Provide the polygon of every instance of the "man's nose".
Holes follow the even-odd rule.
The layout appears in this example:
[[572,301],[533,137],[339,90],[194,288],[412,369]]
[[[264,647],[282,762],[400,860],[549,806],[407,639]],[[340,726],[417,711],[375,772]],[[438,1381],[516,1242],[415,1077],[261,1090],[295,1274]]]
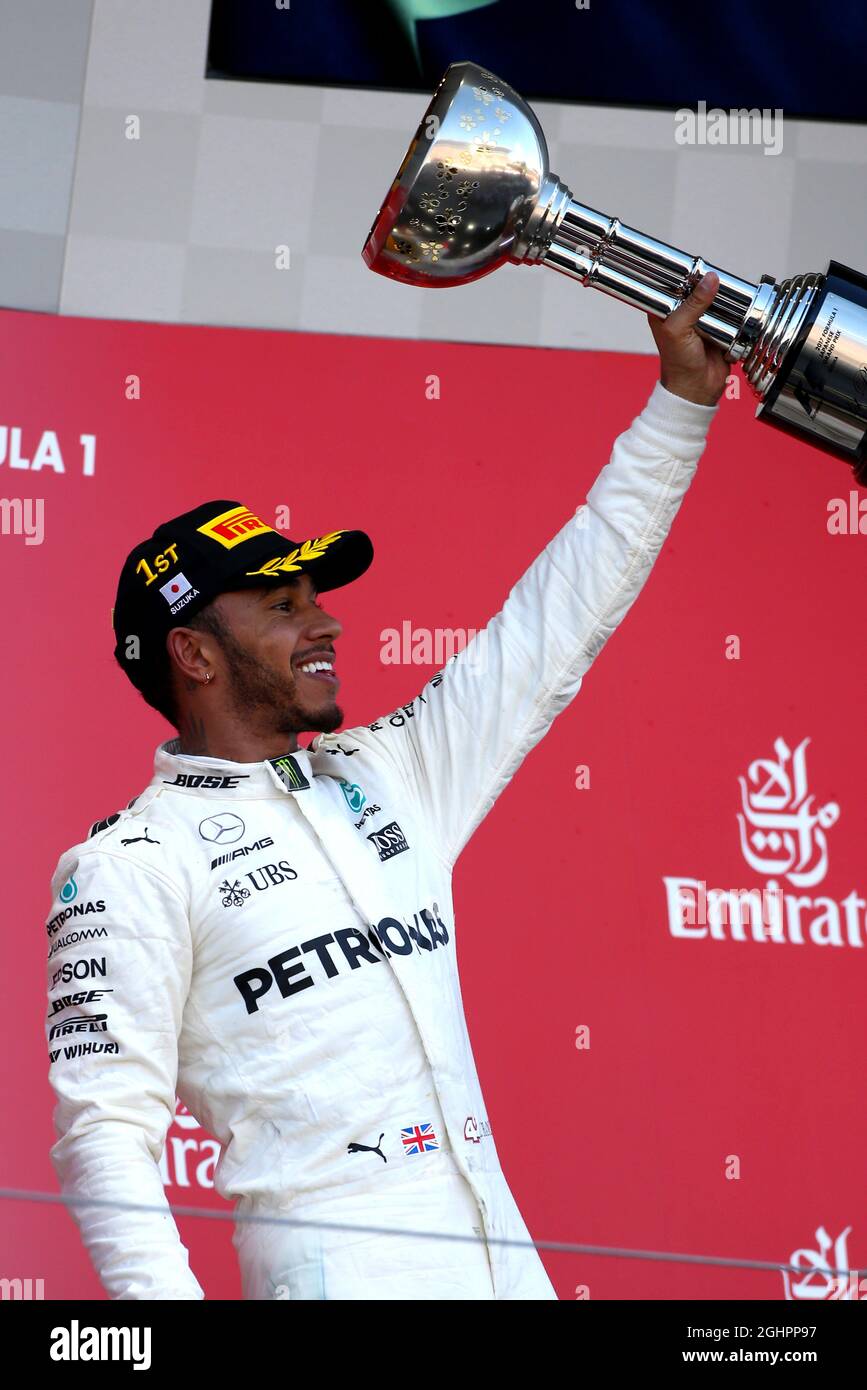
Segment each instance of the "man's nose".
[[342,625],[337,618],[311,603],[309,608],[308,631],[319,635],[330,634],[336,638],[342,631]]

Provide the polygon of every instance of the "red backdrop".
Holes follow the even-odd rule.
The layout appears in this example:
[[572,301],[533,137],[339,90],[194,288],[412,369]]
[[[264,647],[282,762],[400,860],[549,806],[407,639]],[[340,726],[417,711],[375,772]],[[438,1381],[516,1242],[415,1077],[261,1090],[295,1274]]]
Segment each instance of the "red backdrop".
[[[831,499],[852,500],[847,466],[756,423],[744,383],[740,400],[724,401],[698,472],[646,589],[585,680],[582,691],[512,782],[465,852],[455,877],[459,954],[468,1021],[503,1165],[535,1238],[787,1262],[798,1252],[790,1297],[828,1296],[827,1263],[867,1267],[862,1060],[865,1038],[863,599],[867,535],[828,530]],[[657,373],[654,357],[81,320],[0,313],[0,494],[44,503],[42,544],[27,544],[7,507],[0,544],[7,641],[3,692],[6,871],[2,1185],[53,1191],[51,1103],[42,1026],[49,880],[59,853],[146,785],[155,744],[172,732],[136,695],[113,662],[110,620],[117,574],[128,549],[165,518],[211,497],[239,497],[268,519],[286,505],[294,538],[355,526],[372,533],[378,554],[367,576],[338,595],[347,724],[367,722],[413,696],[435,668],[381,662],[384,628],[480,628],[502,603],[511,585],[585,496],[617,435],[643,406]],[[782,1275],[559,1254],[543,1257],[562,1298],[587,1285],[592,1298],[784,1298]],[[71,1220],[62,1208],[3,1202],[0,1276],[44,1278],[46,1298],[101,1296]],[[800,905],[803,942],[789,920],[779,941],[705,927],[675,936],[664,881],[677,877],[724,889],[780,888]],[[166,1167],[172,1200],[212,1207],[213,1142],[183,1119],[170,1130]],[[228,1226],[183,1217],[180,1230],[209,1297],[239,1296]],[[577,766],[589,768],[589,788],[576,789]]]

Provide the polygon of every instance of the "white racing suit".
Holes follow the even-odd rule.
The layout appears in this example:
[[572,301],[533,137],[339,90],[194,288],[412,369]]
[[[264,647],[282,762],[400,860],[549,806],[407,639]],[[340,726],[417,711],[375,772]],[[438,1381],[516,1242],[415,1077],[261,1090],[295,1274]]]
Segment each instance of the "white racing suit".
[[[64,1193],[157,1207],[143,1213],[102,1206],[71,1208],[105,1290],[117,1299],[202,1299],[166,1200],[158,1165],[177,1095],[222,1145],[215,1188],[244,1214],[384,1227],[412,1233],[391,1236],[239,1222],[235,1237],[246,1298],[550,1299],[556,1296],[503,1174],[467,1034],[458,974],[450,876],[457,856],[524,758],[578,691],[583,675],[641,591],[693,475],[714,409],[689,403],[656,386],[645,410],[619,439],[586,499],[514,586],[500,613],[405,706],[372,724],[325,736],[285,758],[248,763],[181,755],[173,739],[156,750],[153,779],[142,794],[61,856],[52,883],[48,966],[50,1079],[57,1096],[53,1160]],[[426,1231],[471,1236],[470,1241],[424,1239]]]

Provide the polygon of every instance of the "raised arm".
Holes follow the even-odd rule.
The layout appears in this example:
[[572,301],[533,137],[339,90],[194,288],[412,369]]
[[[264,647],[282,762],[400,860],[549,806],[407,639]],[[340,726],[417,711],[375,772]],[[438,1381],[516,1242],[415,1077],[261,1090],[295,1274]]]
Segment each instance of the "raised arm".
[[[47,1037],[50,1058],[49,1079],[58,1099],[53,1118],[58,1138],[50,1153],[63,1193],[157,1207],[155,1212],[135,1212],[103,1206],[70,1207],[95,1268],[111,1299],[203,1299],[167,1203],[158,1164],[174,1109],[179,1037],[191,971],[191,944],[186,907],[176,886],[160,872],[103,848],[83,849],[62,856],[52,886],[54,901],[47,925],[49,934]],[[68,906],[94,904],[86,915],[62,917]]]
[[527,754],[579,690],[583,676],[642,590],[695,472],[727,373],[722,353],[705,345],[691,327],[716,293],[712,283],[696,294],[661,327],[652,324],[662,358],[662,376],[643,411],[614,443],[612,453],[581,505],[512,589],[502,609],[475,638],[434,677],[412,703],[370,727],[371,736],[396,764],[401,778],[416,791],[440,857],[451,864]]

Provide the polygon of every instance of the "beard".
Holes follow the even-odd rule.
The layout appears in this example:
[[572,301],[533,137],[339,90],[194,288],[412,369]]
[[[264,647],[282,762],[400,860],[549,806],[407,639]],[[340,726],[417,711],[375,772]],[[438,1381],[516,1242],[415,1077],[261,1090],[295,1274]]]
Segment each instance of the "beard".
[[246,725],[264,734],[277,733],[289,735],[307,731],[328,733],[336,731],[344,722],[343,709],[324,691],[321,700],[305,702],[298,692],[297,683],[293,675],[280,673],[257,658],[244,647],[230,631],[225,630],[220,639],[226,655],[231,683],[229,697],[233,710]]

